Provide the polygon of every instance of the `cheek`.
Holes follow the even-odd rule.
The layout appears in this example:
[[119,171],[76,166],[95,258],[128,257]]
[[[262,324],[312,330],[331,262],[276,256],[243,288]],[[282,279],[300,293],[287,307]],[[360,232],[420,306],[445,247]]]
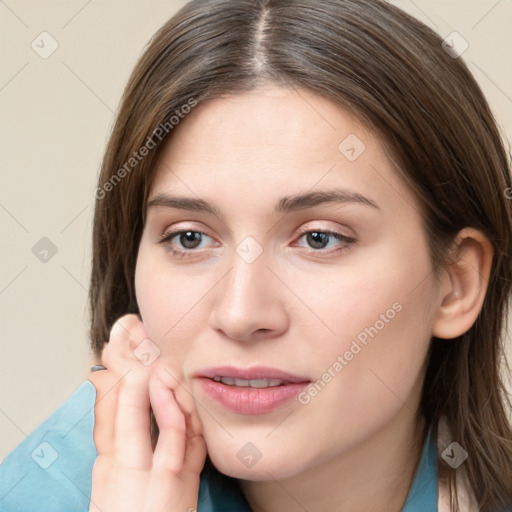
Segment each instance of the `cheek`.
[[[346,342],[355,338],[358,334],[363,333],[360,337],[363,341],[369,330],[373,333],[377,328],[380,337],[387,332],[397,334],[406,326],[413,328],[417,335],[423,328],[427,329],[432,310],[430,306],[434,299],[430,262],[426,251],[417,251],[412,258],[407,246],[397,241],[380,244],[371,250],[355,254],[353,258],[349,258],[337,268],[333,268],[326,272],[313,274],[311,270],[298,273],[291,270],[285,277],[287,281],[294,284],[293,290],[312,313],[306,316],[316,320],[317,335],[321,334],[327,345],[337,349],[343,349]],[[313,333],[309,333],[301,338],[307,339]],[[405,338],[401,334],[397,339]],[[422,320],[415,324],[414,320]],[[294,318],[300,322],[300,318]]]
[[135,285],[138,306],[148,335],[163,351],[171,352],[175,355],[189,347],[206,321],[206,314],[205,302],[214,283],[206,272],[204,278],[190,277],[187,272],[169,264],[164,255],[158,254],[157,250],[147,248],[141,244],[137,261],[135,276]]
[[416,392],[416,385],[426,359],[432,332],[435,292],[429,259],[426,252],[416,252],[415,258],[410,258],[408,250],[400,250],[400,245],[392,244],[388,247],[380,247],[376,254],[368,254],[368,259],[340,269],[335,280],[318,280],[317,293],[311,293],[311,277],[295,278],[296,290],[321,321],[316,323],[315,330],[324,334],[315,338],[313,326],[301,334],[304,340],[316,339],[323,349],[309,354],[310,365],[316,370],[317,385],[311,396],[304,396],[304,402],[318,400],[320,408],[332,409],[334,416],[345,417],[349,409],[355,431],[368,411],[381,412],[371,417],[386,416],[396,411],[411,394]]

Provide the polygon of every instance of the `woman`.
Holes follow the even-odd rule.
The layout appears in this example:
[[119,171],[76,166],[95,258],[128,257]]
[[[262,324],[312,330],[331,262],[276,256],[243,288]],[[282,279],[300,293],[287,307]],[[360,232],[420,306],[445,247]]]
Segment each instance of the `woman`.
[[[60,434],[32,438],[24,451],[36,462],[55,460],[37,474],[9,476],[4,493],[5,510],[30,509],[29,497],[16,501],[25,485],[38,485],[34,500],[50,493],[69,510],[254,510],[378,510],[401,511],[461,510],[502,511],[512,507],[512,438],[500,368],[504,357],[502,330],[510,296],[512,215],[508,192],[512,189],[507,157],[487,103],[463,62],[444,50],[440,37],[390,4],[365,0],[255,1],[202,0],[189,3],[157,32],[130,77],[107,149],[96,194],[90,298],[92,345],[101,364],[72,399],[42,431]],[[61,463],[72,453],[78,473]],[[5,467],[15,468],[16,451]]]

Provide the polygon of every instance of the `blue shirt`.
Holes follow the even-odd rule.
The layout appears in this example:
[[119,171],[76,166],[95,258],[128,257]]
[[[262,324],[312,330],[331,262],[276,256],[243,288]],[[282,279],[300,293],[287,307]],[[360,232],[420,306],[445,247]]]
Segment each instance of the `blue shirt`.
[[[0,512],[88,512],[92,483],[92,468],[97,455],[93,437],[96,390],[91,381],[85,381],[59,408],[10,453],[0,465]],[[251,512],[249,507],[235,479],[222,475],[208,459],[201,474],[197,512]],[[409,493],[402,512],[438,512],[437,472],[437,451],[435,437],[431,428],[428,433]]]

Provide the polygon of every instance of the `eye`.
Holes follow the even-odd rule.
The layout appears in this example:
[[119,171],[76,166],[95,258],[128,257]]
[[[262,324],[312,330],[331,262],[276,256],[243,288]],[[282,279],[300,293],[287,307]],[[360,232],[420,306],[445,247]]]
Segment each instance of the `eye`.
[[[309,247],[315,250],[312,252],[335,252],[346,249],[349,246],[355,242],[355,239],[334,231],[324,230],[310,230],[308,231],[304,231],[299,238],[299,240],[304,240]],[[325,251],[320,251],[327,248],[331,248],[331,250]],[[298,245],[304,248],[304,245]]]
[[181,230],[168,233],[170,232],[166,232],[158,243],[165,245],[168,250],[175,255],[184,256],[188,253],[192,252],[196,249],[202,249],[201,245],[205,238],[212,239],[207,234],[201,231],[193,230]]
[[[192,255],[196,249],[201,249],[208,246],[208,240],[214,240],[204,232],[199,230],[177,230],[172,232],[167,232],[161,237],[160,244],[164,245],[169,252],[176,256],[184,257],[188,255]],[[300,234],[299,241],[304,240],[307,245],[297,243],[298,246],[313,249],[311,252],[319,253],[328,253],[337,252],[346,249],[357,240],[355,239],[334,231],[326,230],[305,230]],[[323,250],[327,248],[331,250]]]

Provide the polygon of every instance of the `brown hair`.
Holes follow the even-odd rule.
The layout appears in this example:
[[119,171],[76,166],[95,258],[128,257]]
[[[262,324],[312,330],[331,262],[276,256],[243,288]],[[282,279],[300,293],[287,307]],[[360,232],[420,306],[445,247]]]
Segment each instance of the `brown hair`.
[[[458,471],[444,468],[453,487],[455,473],[464,470],[482,512],[493,512],[512,503],[512,430],[504,407],[511,405],[500,375],[500,366],[505,360],[503,333],[512,282],[512,207],[506,196],[512,190],[509,164],[496,124],[481,90],[463,62],[444,51],[440,37],[423,24],[382,0],[195,0],[186,5],[155,34],[129,79],[104,157],[99,181],[94,220],[92,273],[90,287],[91,345],[98,356],[116,318],[128,312],[138,312],[134,287],[136,256],[144,224],[145,204],[159,152],[161,125],[172,136],[171,117],[183,111],[184,105],[221,95],[242,93],[267,82],[305,88],[350,109],[381,136],[404,179],[419,196],[434,269],[442,270],[448,245],[458,231],[469,225],[482,231],[490,239],[495,251],[486,297],[479,318],[469,331],[454,341],[433,339],[420,409],[430,425],[436,425],[441,417],[446,417],[452,438],[470,454]],[[140,159],[132,160],[142,147],[158,146]]]

